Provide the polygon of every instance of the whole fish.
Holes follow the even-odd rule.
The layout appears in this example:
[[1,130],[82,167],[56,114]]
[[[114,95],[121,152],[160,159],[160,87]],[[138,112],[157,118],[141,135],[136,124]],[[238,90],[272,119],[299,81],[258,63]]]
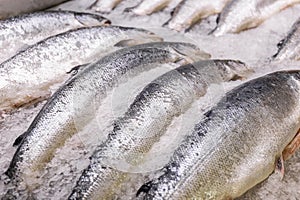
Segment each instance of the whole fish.
[[65,32],[69,30],[82,27],[86,27],[100,25],[110,24],[110,21],[103,17],[99,15],[84,13],[68,11],[46,11],[42,12],[37,12],[29,14],[19,16],[0,21],[0,49],[6,49],[0,52],[0,63],[1,63],[14,55],[19,51],[44,39],[57,34]]
[[170,29],[172,29],[178,31],[186,30],[196,23],[202,19],[214,14],[220,13],[221,12],[223,8],[229,0],[217,0],[213,1],[207,0],[200,1],[196,0],[186,0],[179,4],[175,10],[170,20],[166,23]]
[[10,59],[4,62],[0,66],[0,109],[5,110],[9,110],[15,107],[22,105],[49,93],[49,89],[54,83],[58,83],[63,81],[67,74],[73,67],[94,61],[98,57],[111,51],[116,49],[114,45],[123,46],[154,41],[161,41],[161,38],[151,32],[141,29],[114,26],[108,27],[97,26],[99,27],[82,28],[57,35],[40,42],[19,53]]
[[175,151],[170,162],[161,170],[162,175],[141,187],[138,193],[143,192],[142,199],[233,199],[241,195],[249,189],[269,176],[277,166],[279,170],[283,170],[282,152],[296,134],[300,127],[300,71],[280,71],[247,82],[229,92],[216,106],[206,113],[204,119],[197,124],[192,132]]
[[159,11],[168,6],[169,2],[170,4],[172,0],[143,0],[142,2],[133,8],[130,8],[126,10],[131,10],[134,14],[139,15],[148,15],[153,13]]
[[208,60],[182,66],[170,71],[159,77],[146,86],[136,98],[124,115],[114,122],[113,132],[109,133],[108,138],[105,142],[98,146],[91,158],[91,164],[83,173],[76,185],[69,199],[96,199],[100,197],[104,199],[110,199],[108,196],[112,194],[116,189],[119,183],[126,177],[126,173],[120,171],[106,163],[104,159],[109,159],[116,160],[119,164],[122,159],[132,167],[136,165],[142,160],[142,156],[149,151],[151,147],[159,138],[163,133],[174,117],[187,110],[194,100],[204,95],[209,84],[227,81],[243,76],[249,71],[243,63],[239,61],[227,60]]
[[274,60],[283,60],[287,59],[296,60],[300,60],[300,17],[293,25],[291,29],[286,38],[285,38],[277,45],[278,47],[278,52],[273,56]]
[[280,0],[233,0],[227,4],[219,16],[217,20],[217,26],[212,32],[215,36],[219,36],[223,35],[227,33],[238,33],[244,30],[256,27],[262,23],[265,20],[271,16],[287,7],[288,7],[300,2],[300,0],[284,0],[286,1]]
[[120,82],[126,80],[129,76],[133,76],[142,71],[156,67],[155,63],[163,63],[172,62],[195,55],[205,58],[210,57],[197,47],[188,43],[175,43],[161,42],[159,43],[150,43],[131,47],[119,50],[104,57],[98,61],[88,66],[82,70],[75,76],[67,81],[61,88],[56,91],[44,106],[34,120],[26,132],[17,138],[14,145],[19,145],[8,169],[6,173],[13,182],[17,182],[22,179],[26,178],[26,174],[28,174],[42,168],[53,156],[55,150],[63,144],[67,138],[74,134],[88,123],[94,116],[96,111],[108,92]]
[[90,9],[94,10],[98,12],[107,13],[111,12],[122,0],[96,0],[90,7]]
[[4,19],[9,17],[19,15],[24,13],[28,13],[41,10],[57,5],[66,1],[68,0],[41,0],[37,1],[29,0],[23,0],[21,4],[20,1],[16,0],[1,0],[0,3],[0,19]]

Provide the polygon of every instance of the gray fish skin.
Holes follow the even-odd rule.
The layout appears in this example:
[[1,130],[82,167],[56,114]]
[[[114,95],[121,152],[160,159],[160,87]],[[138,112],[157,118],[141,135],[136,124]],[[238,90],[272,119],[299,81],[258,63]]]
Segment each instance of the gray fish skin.
[[186,43],[175,43],[161,42],[134,46],[117,51],[104,57],[95,63],[88,66],[67,82],[59,89],[55,92],[41,110],[25,133],[15,140],[15,145],[19,145],[8,169],[6,175],[14,182],[26,179],[26,175],[30,176],[31,173],[40,169],[52,158],[56,149],[64,144],[65,140],[82,128],[94,117],[94,113],[98,108],[102,101],[106,96],[107,92],[117,85],[122,79],[126,80],[127,77],[136,75],[138,73],[157,66],[153,63],[160,63],[173,62],[184,58],[188,55],[203,53],[196,46]]
[[46,11],[42,12],[37,12],[23,15],[19,16],[0,21],[0,49],[5,49],[5,51],[1,51],[0,56],[0,63],[15,55],[19,51],[23,48],[36,43],[44,39],[57,34],[65,32],[69,30],[78,28],[82,27],[86,27],[100,25],[110,24],[109,20],[99,15],[84,13],[68,11]]
[[176,9],[173,16],[172,17],[167,23],[169,28],[174,30],[179,31],[185,30],[189,28],[200,20],[214,14],[220,13],[221,12],[223,8],[229,0],[213,0],[215,1],[207,0],[200,1],[196,0],[186,0],[181,3]]
[[59,4],[68,1],[66,0],[41,0],[37,1],[29,0],[22,0],[22,2],[21,4],[19,0],[1,0],[0,3],[0,19],[4,19],[10,17],[18,15],[25,13],[30,13],[36,11],[42,10]]
[[107,199],[111,199],[110,195],[117,191],[118,186],[126,177],[127,173],[119,171],[108,164],[102,159],[113,159],[118,162],[124,159],[129,163],[134,166],[141,162],[143,154],[147,153],[153,144],[158,140],[172,120],[176,116],[187,110],[194,100],[204,95],[209,84],[228,81],[238,76],[243,76],[249,71],[245,65],[241,61],[223,60],[208,60],[182,66],[170,71],[159,77],[146,86],[136,98],[127,111],[123,116],[114,122],[114,129],[108,136],[107,140],[98,146],[91,158],[91,163],[88,168],[84,171],[73,191],[69,199],[95,199],[100,198]]
[[161,10],[166,7],[167,7],[170,2],[171,4],[171,0],[143,0],[142,2],[133,9],[132,10],[133,13],[137,15],[148,15]]
[[278,61],[287,60],[300,60],[300,17],[293,25],[291,29],[286,38],[283,39],[278,45],[278,51],[273,57],[273,59]]
[[139,193],[143,193],[140,197],[144,199],[233,199],[241,195],[252,187],[265,179],[274,171],[276,162],[281,155],[283,150],[295,136],[300,127],[300,71],[283,71],[270,74],[250,81],[231,91],[213,108],[209,112],[205,113],[205,118],[195,126],[194,130],[175,151],[170,162],[164,168],[160,177],[149,182],[140,188]]
[[108,13],[112,11],[122,0],[98,0],[90,6],[91,9],[96,11],[99,12],[104,13]]
[[284,1],[280,0],[233,0],[227,4],[224,8],[219,17],[217,26],[212,33],[216,36],[220,36],[229,33],[238,33],[244,30],[256,27],[268,18],[285,8],[293,5],[300,2],[299,0],[288,0]]
[[49,89],[53,84],[62,82],[66,78],[67,74],[73,67],[94,61],[102,55],[117,49],[114,45],[119,42],[132,40],[136,43],[141,43],[161,41],[161,38],[151,32],[141,29],[114,26],[108,27],[97,26],[88,28],[82,28],[57,35],[40,42],[21,52],[10,59],[4,62],[0,66],[0,109],[7,111],[20,106],[38,98],[45,96],[49,93]]

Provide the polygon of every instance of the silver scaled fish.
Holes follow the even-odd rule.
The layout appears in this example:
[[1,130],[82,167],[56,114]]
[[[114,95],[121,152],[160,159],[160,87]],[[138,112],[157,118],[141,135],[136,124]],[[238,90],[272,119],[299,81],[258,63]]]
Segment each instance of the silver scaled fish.
[[133,76],[143,71],[159,66],[158,63],[164,63],[173,62],[195,55],[199,58],[206,58],[210,56],[195,46],[187,43],[175,43],[161,42],[159,43],[150,43],[122,49],[108,55],[79,71],[77,75],[70,79],[54,93],[33,121],[26,132],[17,138],[14,144],[18,146],[10,165],[6,173],[11,180],[17,183],[21,180],[25,180],[26,176],[30,176],[31,172],[39,171],[53,156],[56,149],[63,145],[67,138],[71,136],[86,125],[94,116],[102,101],[106,96],[108,91],[112,90],[120,81],[125,81],[128,77]]
[[278,47],[278,51],[273,57],[274,60],[296,60],[300,60],[300,17],[293,25],[290,31],[286,37],[277,45]]
[[86,27],[100,25],[106,25],[111,24],[109,20],[99,15],[84,13],[68,11],[45,11],[41,12],[37,12],[23,15],[15,17],[0,21],[0,49],[5,49],[0,52],[0,63],[15,55],[18,51],[23,50],[30,45],[32,45],[42,40],[54,35],[65,32],[69,30],[78,28],[82,27]]
[[8,111],[12,109],[23,105],[29,102],[49,95],[49,89],[53,84],[62,82],[66,78],[67,74],[73,67],[91,62],[110,51],[115,50],[114,46],[123,46],[149,42],[161,41],[161,38],[151,32],[141,29],[126,27],[120,27],[114,26],[108,27],[97,26],[88,28],[82,28],[53,36],[42,41],[19,53],[10,59],[4,62],[0,66],[0,110]]
[[160,171],[161,175],[141,187],[138,192],[140,198],[145,199],[233,199],[240,196],[252,187],[265,179],[277,168],[282,172],[283,168],[282,152],[293,139],[297,133],[300,127],[300,71],[280,71],[247,82],[227,93],[214,108],[205,113],[205,117],[200,122],[196,124],[192,132],[175,151],[169,163]]
[[233,0],[227,4],[219,16],[217,20],[217,27],[212,31],[213,35],[218,36],[223,35],[227,33],[238,33],[246,29],[255,28],[263,22],[268,18],[287,7],[288,7],[300,2],[299,0],[284,0],[286,1],[280,0]]
[[171,18],[165,25],[167,24],[169,28],[178,31],[186,30],[188,29],[193,25],[202,19],[214,14],[220,13],[221,12],[223,8],[229,0],[213,0],[215,1],[208,0],[204,0],[200,1],[196,0],[186,0],[179,4],[175,10]]
[[136,6],[132,8],[126,9],[127,10],[131,10],[134,14],[139,15],[148,15],[153,13],[159,11],[168,6],[169,3],[171,3],[171,0],[143,0],[141,3]]
[[29,0],[23,0],[21,4],[18,0],[1,0],[0,5],[0,19],[4,19],[10,17],[15,16],[26,13],[31,13],[35,11],[43,10],[54,6],[69,0],[41,0],[37,1]]
[[111,12],[122,0],[96,0],[90,7],[90,9],[94,10],[98,12],[107,13]]
[[143,161],[142,156],[146,154],[163,133],[174,117],[179,115],[187,109],[192,103],[196,99],[204,95],[209,84],[213,83],[217,83],[239,78],[245,75],[249,72],[248,68],[240,61],[226,60],[208,60],[206,61],[200,61],[192,64],[184,65],[168,72],[156,79],[146,86],[136,98],[124,115],[115,121],[113,126],[113,130],[108,136],[107,140],[98,146],[91,158],[91,163],[81,176],[71,194],[69,199],[97,199],[101,197],[103,199],[111,199],[111,195],[117,190],[119,184],[125,180],[127,173],[119,170],[114,165],[110,165],[106,160],[111,159],[119,163],[130,163],[128,167],[129,173],[131,168]]

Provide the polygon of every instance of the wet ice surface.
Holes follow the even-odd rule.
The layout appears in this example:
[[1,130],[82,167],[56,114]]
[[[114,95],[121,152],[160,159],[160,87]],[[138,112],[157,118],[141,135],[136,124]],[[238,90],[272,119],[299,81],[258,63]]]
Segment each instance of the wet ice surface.
[[[268,58],[277,52],[276,45],[286,34],[295,20],[300,16],[300,6],[295,6],[282,11],[263,23],[260,27],[237,34],[229,34],[223,37],[216,38],[206,34],[214,28],[216,16],[212,16],[195,26],[187,33],[176,33],[160,26],[171,16],[169,11],[156,13],[151,16],[135,16],[130,13],[123,13],[124,8],[134,6],[136,1],[124,0],[111,14],[105,15],[116,25],[139,27],[148,29],[163,37],[168,41],[184,41],[194,43],[204,50],[212,54],[212,58],[238,59],[245,62],[257,71],[249,78],[254,78],[270,72],[285,69],[300,69],[300,63],[295,62],[275,63],[269,64]],[[165,65],[162,67],[140,75],[114,89],[108,96],[100,108],[98,116],[84,129],[67,141],[64,147],[58,150],[55,157],[46,167],[37,179],[28,180],[28,186],[37,183],[37,187],[32,189],[33,196],[39,199],[65,199],[68,195],[82,171],[89,163],[88,159],[96,145],[105,139],[105,135],[111,130],[111,122],[117,117],[123,114],[136,95],[147,83],[175,66]],[[156,167],[166,163],[172,152],[180,142],[186,133],[189,133],[193,126],[201,117],[204,111],[208,109],[230,89],[243,82],[239,81],[232,83],[225,83],[221,85],[211,85],[206,96],[196,101],[186,113],[174,119],[168,130],[159,143],[155,145],[148,159],[156,159]],[[285,163],[285,177],[281,181],[279,175],[274,173],[265,181],[251,189],[239,199],[289,199],[294,200],[299,199],[300,193],[300,150],[292,158]],[[0,171],[1,175],[7,168],[15,150],[12,144],[17,136],[24,132],[45,102],[42,102],[35,106],[20,110],[0,121]],[[134,197],[137,188],[154,174],[149,173],[139,174],[132,174],[131,181],[126,182],[116,194],[115,199],[129,199]],[[84,10],[92,1],[77,0],[68,2],[61,6],[62,9]],[[6,192],[7,188],[0,180],[0,197]],[[154,166],[145,166],[145,172],[149,171]]]

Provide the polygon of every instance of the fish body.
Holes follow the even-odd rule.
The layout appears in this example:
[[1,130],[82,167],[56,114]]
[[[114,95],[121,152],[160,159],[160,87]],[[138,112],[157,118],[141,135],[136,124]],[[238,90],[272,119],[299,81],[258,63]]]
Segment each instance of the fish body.
[[109,24],[111,22],[103,17],[99,15],[84,13],[68,11],[44,11],[42,12],[38,12],[32,13],[10,18],[5,20],[0,21],[0,49],[5,49],[5,51],[1,51],[0,56],[0,63],[15,55],[18,51],[23,50],[24,46],[27,47],[36,43],[44,39],[57,34],[65,32],[69,30],[84,27]]
[[114,45],[120,42],[133,41],[142,43],[162,40],[156,35],[143,29],[113,26],[109,27],[95,26],[96,27],[82,28],[57,35],[46,39],[38,43],[19,53],[10,59],[4,62],[0,66],[0,109],[5,110],[11,110],[12,108],[20,106],[49,93],[49,89],[53,84],[62,82],[66,78],[67,74],[73,67],[91,62],[110,51],[115,50]]
[[92,7],[90,8],[98,12],[107,13],[111,12],[122,0],[99,0],[95,1],[90,7]]
[[182,2],[182,3],[178,5],[172,17],[167,23],[169,28],[174,30],[179,31],[185,30],[189,28],[200,20],[214,14],[220,13],[221,12],[223,8],[229,0],[217,0],[213,1],[207,0],[200,1],[196,0],[187,0]]
[[25,13],[30,13],[36,11],[42,10],[59,4],[64,2],[68,0],[39,0],[41,1],[23,0],[21,5],[18,0],[1,0],[0,3],[0,19],[4,19],[9,17],[19,15]]
[[[73,191],[69,199],[96,199],[100,197],[110,199],[109,195],[113,194],[119,183],[123,181],[127,174],[124,169],[128,172],[141,162],[142,158],[150,149],[163,133],[174,117],[187,110],[194,100],[204,95],[209,84],[227,81],[246,73],[247,69],[244,64],[238,61],[226,60],[208,60],[206,61],[200,61],[195,63],[182,66],[170,71],[159,77],[146,86],[136,98],[124,115],[114,122],[113,131],[108,134],[108,139],[98,146],[91,158],[91,163],[88,168],[84,171]],[[122,163],[122,171],[115,166],[107,163],[107,159]],[[128,169],[123,165],[128,162]]]
[[161,10],[162,9],[168,6],[169,2],[170,4],[172,0],[143,0],[141,3],[134,8],[132,10],[133,13],[137,15],[148,15]]
[[287,60],[285,59],[292,60],[300,60],[300,17],[293,25],[291,29],[286,38],[283,39],[278,45],[278,52],[273,56],[274,60]]
[[94,63],[81,70],[77,75],[70,79],[59,89],[55,92],[41,110],[25,133],[15,140],[15,145],[19,145],[8,169],[6,173],[11,180],[15,182],[26,179],[26,174],[28,174],[42,168],[53,156],[54,151],[63,144],[65,140],[74,134],[88,123],[93,118],[96,111],[108,92],[120,82],[130,76],[134,76],[138,73],[155,67],[154,63],[162,63],[173,62],[183,58],[187,55],[202,53],[196,46],[186,43],[173,43],[162,42],[158,43],[150,43],[122,49],[106,56]]
[[217,21],[217,26],[212,32],[215,36],[219,36],[223,35],[227,33],[238,33],[244,30],[256,27],[266,20],[266,19],[287,7],[288,7],[300,2],[299,0],[289,0],[285,1],[279,0],[233,0],[226,5],[220,15]]
[[252,187],[265,179],[274,171],[277,161],[281,156],[284,149],[295,136],[300,127],[300,71],[283,71],[273,73],[247,82],[229,92],[216,106],[206,113],[204,118],[200,122],[196,124],[193,131],[175,151],[170,161],[161,172],[163,174],[141,187],[139,191],[142,199],[233,199],[241,195]]

